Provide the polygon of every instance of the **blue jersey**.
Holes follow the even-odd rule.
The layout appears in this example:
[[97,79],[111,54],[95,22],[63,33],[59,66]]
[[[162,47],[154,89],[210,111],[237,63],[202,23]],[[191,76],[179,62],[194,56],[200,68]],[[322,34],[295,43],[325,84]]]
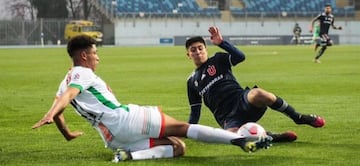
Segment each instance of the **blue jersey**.
[[241,62],[245,59],[245,55],[239,50],[229,43],[225,41],[218,46],[227,52],[219,52],[209,59],[192,73],[187,82],[188,95],[189,103],[192,109],[192,113],[189,122],[192,123],[197,123],[200,115],[201,114],[194,111],[200,111],[202,101],[210,109],[218,123],[222,123],[224,118],[232,109],[227,109],[227,102],[235,99],[236,94],[243,91],[243,89],[237,81],[232,72],[231,67]]

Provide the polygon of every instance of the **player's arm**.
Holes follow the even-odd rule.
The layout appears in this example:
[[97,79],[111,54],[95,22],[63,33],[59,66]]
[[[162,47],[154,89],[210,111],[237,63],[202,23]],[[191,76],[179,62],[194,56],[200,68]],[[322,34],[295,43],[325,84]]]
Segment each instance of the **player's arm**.
[[234,66],[239,63],[245,60],[245,56],[244,53],[228,42],[226,41],[224,41],[219,45],[218,46],[223,49],[230,54],[230,61],[232,66]]
[[342,30],[342,26],[338,26],[332,25],[332,28],[336,30]]
[[63,114],[62,113],[66,107],[70,102],[72,100],[78,95],[80,91],[78,88],[68,87],[64,93],[57,99],[55,100],[53,105],[50,109],[41,120],[32,126],[33,129],[35,129],[47,124],[50,124],[54,122],[54,118],[55,116],[59,116],[59,114]]
[[334,18],[331,25],[333,29],[338,30],[342,30],[342,27],[340,26],[335,26],[334,23]]
[[318,15],[311,20],[310,27],[310,33],[314,32],[313,31],[314,25],[317,20],[320,20],[320,18],[322,14],[320,14]]
[[211,35],[211,41],[213,44],[218,46],[223,49],[231,55],[230,57],[231,63],[233,66],[245,60],[245,56],[243,52],[242,52],[234,46],[228,42],[223,40],[222,36],[218,28],[216,27],[210,27],[209,30],[208,30]]
[[202,103],[201,96],[192,88],[190,84],[190,79],[188,82],[188,98],[190,106],[190,113],[188,121],[191,124],[197,124],[199,121],[201,113],[201,107]]
[[69,141],[82,135],[83,135],[83,132],[76,131],[72,132],[70,130],[67,126],[65,122],[65,117],[64,119],[63,110],[62,112],[54,116],[54,121],[56,124],[58,129],[62,134],[65,138],[65,139]]
[[310,25],[309,30],[311,34],[313,32],[314,24],[319,18],[320,16],[319,14],[318,16],[312,19]]
[[[60,113],[55,115],[53,119],[56,124],[58,129],[62,134],[65,138],[65,139],[69,141],[82,135],[84,133],[76,131],[75,132],[71,132],[67,126],[65,122],[65,119],[63,114],[64,110],[61,110]],[[55,99],[51,108],[52,109],[55,105],[59,97],[58,95]]]
[[188,123],[191,124],[198,124],[200,118],[201,112],[201,103],[196,103],[198,104],[194,104],[189,107],[191,107],[191,111],[189,117]]

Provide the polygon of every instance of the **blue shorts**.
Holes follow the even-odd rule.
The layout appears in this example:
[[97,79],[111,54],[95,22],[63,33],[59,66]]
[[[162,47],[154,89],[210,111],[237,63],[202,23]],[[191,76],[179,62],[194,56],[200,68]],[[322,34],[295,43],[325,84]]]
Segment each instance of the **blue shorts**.
[[239,95],[236,100],[234,100],[231,111],[225,118],[225,119],[222,125],[221,125],[223,129],[227,129],[237,127],[239,127],[248,122],[257,122],[264,114],[267,108],[266,106],[260,108],[253,105],[248,102],[247,96],[250,90],[251,89],[247,88],[241,93],[237,95]]

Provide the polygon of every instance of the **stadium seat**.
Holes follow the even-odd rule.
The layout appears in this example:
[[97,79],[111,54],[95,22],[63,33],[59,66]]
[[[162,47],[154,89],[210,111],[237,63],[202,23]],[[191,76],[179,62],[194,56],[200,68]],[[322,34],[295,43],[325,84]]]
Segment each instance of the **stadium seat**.
[[341,17],[345,16],[349,17],[354,17],[355,13],[354,7],[336,8],[336,0],[277,0],[256,0],[258,1],[250,0],[242,0],[246,6],[243,9],[232,7],[230,9],[234,17],[244,16],[244,15],[257,17],[262,16],[275,17],[279,16],[282,12],[286,12],[287,16],[291,16],[306,17],[313,16],[319,13],[323,10],[325,4],[331,4],[333,8],[333,13],[338,16]]
[[[132,13],[138,13],[142,12],[146,15],[150,14],[153,16],[158,16],[160,17],[165,15],[169,16],[174,15],[182,15],[186,17],[190,17],[196,15],[209,16],[213,16],[220,17],[220,11],[216,8],[202,8],[197,4],[195,0],[161,0],[163,1],[155,0],[131,0],[133,1],[125,0],[117,0],[117,11],[118,15],[126,13],[128,14]],[[107,0],[102,0],[105,1]]]
[[[252,17],[258,17],[262,16],[269,17],[279,17],[285,11],[287,16],[308,17],[312,17],[318,14],[323,10],[324,4],[331,4],[333,7],[333,14],[339,17],[355,17],[355,11],[354,7],[344,7],[342,8],[336,7],[336,0],[241,0],[244,5],[242,8],[230,6],[230,11],[234,17],[243,17],[247,16]],[[201,16],[208,17],[221,17],[221,13],[217,6],[216,1],[204,0],[208,3],[209,7],[205,8],[201,8],[197,3],[196,0],[116,0],[117,4],[115,11],[118,16],[132,14],[137,16],[141,13],[143,13],[143,17],[150,15],[153,17],[164,17],[165,15],[169,17],[176,17],[180,16],[185,17]],[[104,5],[107,9],[111,9],[112,1],[114,0],[100,0],[102,5]]]

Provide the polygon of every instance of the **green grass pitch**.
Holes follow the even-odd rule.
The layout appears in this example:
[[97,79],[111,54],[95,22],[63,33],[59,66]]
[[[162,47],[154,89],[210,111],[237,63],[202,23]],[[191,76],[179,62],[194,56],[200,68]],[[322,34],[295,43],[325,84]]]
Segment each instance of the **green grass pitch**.
[[[306,126],[297,126],[288,118],[277,112],[269,110],[259,122],[268,130],[279,132],[289,130],[295,131],[298,135],[298,140],[293,143],[274,144],[270,149],[261,151],[251,154],[244,153],[238,147],[225,145],[207,144],[191,140],[185,140],[187,147],[186,155],[180,158],[129,162],[121,164],[126,165],[276,165],[360,165],[360,145],[360,113],[360,58],[358,46],[334,46],[328,49],[321,59],[323,63],[317,64],[312,62],[315,53],[310,46],[240,46],[247,56],[245,61],[232,69],[242,87],[257,85],[284,98],[300,112],[305,113],[315,113],[324,117],[327,123],[324,128],[317,129]],[[84,131],[86,134],[68,143],[54,125],[45,126],[37,130],[32,130],[31,126],[41,118],[47,112],[50,107],[59,83],[63,78],[71,64],[64,48],[39,48],[9,49],[1,48],[0,56],[0,165],[111,165],[112,152],[104,147],[103,143],[96,131],[82,118],[75,113],[71,107],[66,109],[65,116],[70,129]],[[189,112],[186,91],[186,80],[195,65],[187,58],[183,47],[100,47],[98,53],[101,59],[96,73],[104,79],[112,88],[121,103],[134,103],[144,105],[159,105],[163,107],[164,112],[180,120],[187,120]],[[204,107],[200,123],[218,127],[209,111]],[[209,47],[210,54],[221,50],[216,47]]]

